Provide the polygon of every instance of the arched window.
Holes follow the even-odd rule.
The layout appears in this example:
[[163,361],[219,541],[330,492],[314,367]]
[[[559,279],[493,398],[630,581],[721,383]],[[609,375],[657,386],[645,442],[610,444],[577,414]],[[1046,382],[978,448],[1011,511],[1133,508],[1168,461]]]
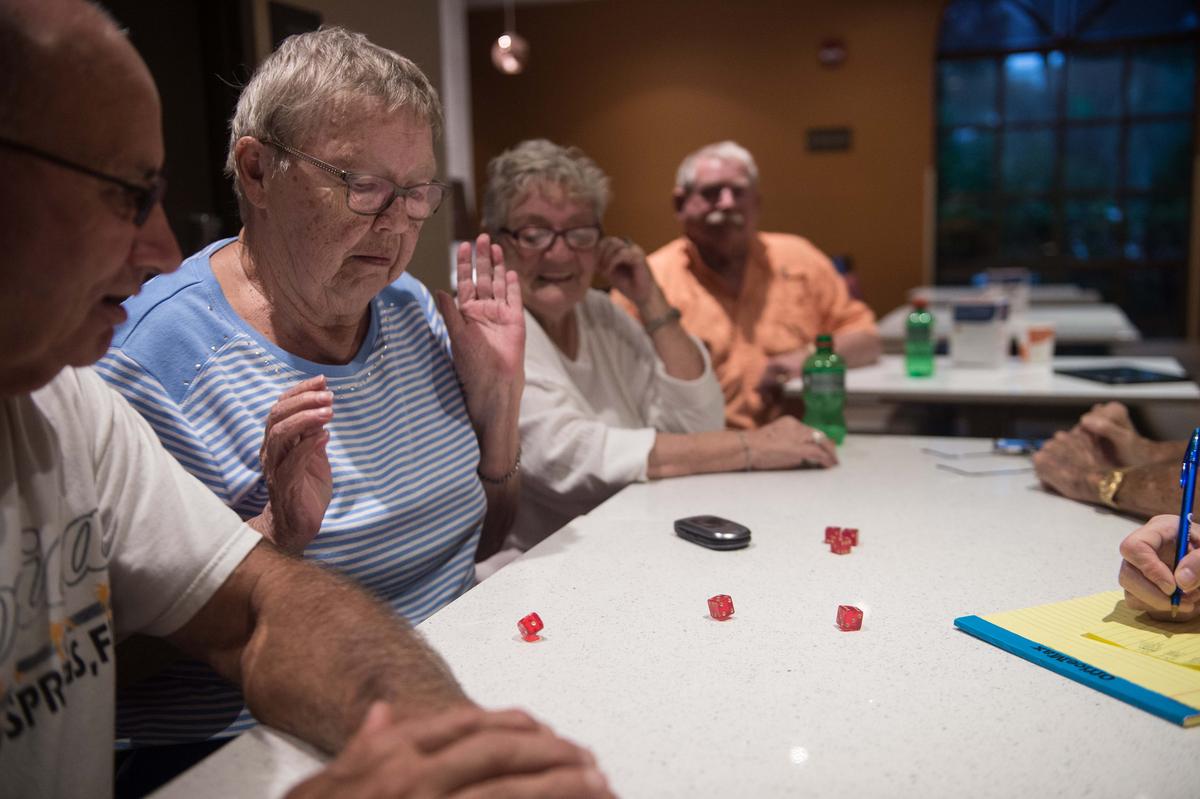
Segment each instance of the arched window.
[[1099,289],[1106,300],[1120,304],[1146,336],[1181,336],[1185,332],[1188,243],[1190,230],[1197,50],[1200,10],[1195,0],[949,0],[943,16],[937,65],[937,280],[943,283],[964,283],[984,268],[1021,266],[1033,270],[1043,282],[1071,282]]

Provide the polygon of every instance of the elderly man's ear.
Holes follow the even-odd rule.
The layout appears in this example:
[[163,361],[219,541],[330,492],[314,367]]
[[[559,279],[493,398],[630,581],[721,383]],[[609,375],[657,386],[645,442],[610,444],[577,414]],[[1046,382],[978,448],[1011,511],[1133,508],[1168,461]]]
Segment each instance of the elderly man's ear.
[[264,207],[266,202],[265,177],[268,165],[268,160],[271,156],[268,146],[254,137],[245,136],[238,139],[234,147],[235,165],[242,194],[246,201],[257,207]]
[[674,187],[672,194],[672,201],[677,218],[681,216],[683,205],[686,199],[687,193],[685,189],[681,187]]

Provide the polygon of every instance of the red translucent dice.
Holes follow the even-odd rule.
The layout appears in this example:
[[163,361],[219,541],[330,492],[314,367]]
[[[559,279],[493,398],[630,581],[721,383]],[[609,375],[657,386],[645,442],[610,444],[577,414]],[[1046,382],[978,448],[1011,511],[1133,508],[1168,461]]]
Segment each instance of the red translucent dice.
[[525,641],[532,642],[540,640],[538,633],[544,628],[544,624],[537,613],[530,613],[519,621],[517,626],[520,633]]
[[857,528],[842,528],[828,525],[825,529],[825,541],[830,547],[831,552],[841,555],[849,554],[852,548],[858,544],[859,537]]
[[856,631],[861,629],[863,617],[863,612],[859,609],[853,606],[845,605],[839,605],[837,611],[836,620],[836,624],[839,629],[843,631]]
[[709,612],[712,618],[719,621],[727,620],[734,613],[734,609],[731,597],[728,595],[714,595],[708,599],[708,604]]

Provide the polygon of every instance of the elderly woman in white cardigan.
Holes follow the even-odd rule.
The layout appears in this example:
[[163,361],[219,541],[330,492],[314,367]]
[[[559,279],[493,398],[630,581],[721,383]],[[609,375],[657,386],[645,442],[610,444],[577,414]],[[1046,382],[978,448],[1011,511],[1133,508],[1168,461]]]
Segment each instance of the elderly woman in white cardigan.
[[[545,140],[531,140],[501,154],[489,164],[483,226],[503,248],[506,263],[518,273],[527,318],[526,383],[520,411],[524,482],[517,517],[509,543],[524,550],[632,482],[698,473],[835,465],[834,446],[790,416],[755,431],[724,431],[722,394],[704,347],[679,326],[679,313],[668,305],[637,246],[602,232],[601,220],[609,198],[608,179],[595,163],[576,148],[565,148]],[[591,285],[597,272],[638,308],[642,327]]]

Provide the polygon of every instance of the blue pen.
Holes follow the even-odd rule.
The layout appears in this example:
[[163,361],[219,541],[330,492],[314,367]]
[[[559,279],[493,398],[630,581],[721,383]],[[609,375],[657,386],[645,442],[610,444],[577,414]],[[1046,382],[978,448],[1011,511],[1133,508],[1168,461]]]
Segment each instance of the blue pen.
[[[1177,536],[1176,556],[1173,571],[1187,554],[1189,542],[1191,520],[1196,482],[1198,457],[1200,449],[1200,426],[1193,431],[1181,468],[1180,485],[1183,491]],[[1182,590],[1177,586],[1171,598],[1172,610],[1172,619],[1176,616],[1182,595]]]

